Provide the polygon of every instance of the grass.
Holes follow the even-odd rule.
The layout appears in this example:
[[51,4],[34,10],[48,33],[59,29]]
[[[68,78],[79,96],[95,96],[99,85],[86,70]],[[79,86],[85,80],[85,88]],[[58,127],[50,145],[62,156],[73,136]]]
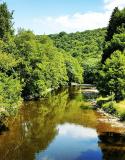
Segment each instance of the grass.
[[111,101],[107,102],[102,105],[102,109],[108,113],[116,115],[114,114],[118,113],[116,111],[115,105],[116,105],[115,101]]
[[113,94],[112,96],[102,97],[101,95],[100,97],[96,99],[96,102],[99,107],[102,107],[103,104],[109,102],[111,102],[114,98]]
[[120,120],[123,121],[125,120],[125,100],[118,102],[114,101],[112,96],[107,96],[109,97],[103,97],[105,98],[101,97],[97,98],[97,106],[103,109],[104,111],[117,117],[119,117]]
[[117,103],[116,102],[115,108],[118,115],[120,119],[121,120],[125,120],[125,100],[121,101]]

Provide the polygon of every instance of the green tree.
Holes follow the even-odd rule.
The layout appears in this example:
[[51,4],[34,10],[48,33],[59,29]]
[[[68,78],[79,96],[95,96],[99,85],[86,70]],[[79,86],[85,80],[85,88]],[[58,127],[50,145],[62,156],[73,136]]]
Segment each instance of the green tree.
[[109,95],[113,93],[115,94],[115,98],[116,100],[120,100],[125,98],[125,54],[119,51],[115,51],[111,56],[111,58],[106,60],[105,65],[103,65],[102,70],[99,72],[98,79],[99,77],[97,86],[101,94],[105,95]]
[[13,32],[13,21],[12,23],[13,16],[13,12],[11,12],[9,11],[6,3],[2,3],[1,5],[0,3],[0,38],[2,38],[3,39],[5,35],[9,33],[10,34],[14,33]]
[[107,60],[105,59],[109,57],[113,54],[113,52],[117,50],[124,51],[125,47],[125,33],[121,33],[119,34],[114,34],[113,39],[112,37],[111,41],[108,41],[105,46],[104,51],[103,58],[101,59],[105,60],[103,59]]
[[63,54],[60,52],[58,50],[53,44],[51,39],[49,37],[45,36],[41,36],[37,37],[30,31],[28,31],[20,30],[15,39],[15,41],[18,51],[18,56],[23,59],[22,60],[19,67],[19,73],[21,82],[24,83],[22,94],[23,97],[33,97],[31,98],[37,97],[41,97],[46,90],[51,89],[57,88],[60,86],[65,85],[68,80],[65,63]]
[[7,76],[5,73],[1,73],[0,71],[0,119],[3,115],[7,116],[11,116],[16,114],[18,110],[18,107],[22,99],[21,98],[21,92],[22,88],[20,84],[20,81],[18,79],[11,76]]
[[68,79],[69,77],[68,83],[71,84],[71,82],[82,83],[83,81],[83,69],[79,63],[78,63],[77,59],[74,58],[70,55],[66,55],[65,58],[65,62],[67,71]]
[[[123,50],[123,48],[121,48],[121,46],[118,41],[119,38],[119,41],[123,41],[122,40],[124,36],[125,30],[125,8],[122,10],[118,10],[118,8],[116,7],[113,12],[111,18],[109,22],[109,25],[107,29],[107,32],[105,40],[106,40],[104,50],[103,49],[102,61],[103,65],[105,63],[106,59],[110,57],[112,53],[116,50]],[[116,42],[113,44],[112,45],[113,41],[117,38],[117,44]],[[120,34],[121,36],[121,37],[117,35]]]
[[116,6],[112,13],[109,23],[108,27],[107,28],[107,34],[105,38],[106,41],[110,41],[112,39],[113,35],[116,31],[118,23],[117,25],[117,23],[118,19],[117,19],[119,12],[118,6],[117,8]]
[[20,60],[18,57],[17,60],[14,54],[13,55],[14,47],[14,41],[10,41],[9,39],[13,39],[12,37],[5,41],[7,42],[0,40],[0,118],[4,115],[9,115],[7,116],[13,115],[17,112],[19,105],[22,99],[21,98],[22,85],[21,84],[17,73],[16,70],[20,62]]
[[[64,32],[58,33],[60,34],[49,35],[50,37],[54,42],[55,46],[61,50],[63,49],[63,50],[67,52],[63,53],[66,55],[67,54],[71,56],[70,59],[75,58],[77,62],[78,60],[79,65],[83,67],[84,73],[84,74],[83,78],[85,83],[94,83],[95,79],[95,70],[98,66],[98,62],[100,62],[102,57],[104,39],[105,37],[106,30],[104,27],[103,29],[99,29],[81,32],[72,33],[68,34]],[[69,64],[67,62],[67,67],[70,68],[71,68]],[[71,73],[70,71],[68,74]],[[74,62],[74,59],[73,60]],[[90,64],[91,63],[93,64]],[[70,77],[71,79],[71,76]]]

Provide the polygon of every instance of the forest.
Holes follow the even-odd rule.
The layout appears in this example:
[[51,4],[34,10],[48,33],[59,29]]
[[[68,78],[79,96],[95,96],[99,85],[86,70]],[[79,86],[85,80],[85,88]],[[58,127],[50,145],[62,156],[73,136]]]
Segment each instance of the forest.
[[104,108],[104,110],[116,113],[116,104],[120,101],[125,99],[125,9],[120,10],[116,7],[112,14],[107,28],[104,28],[73,33],[68,34],[64,32],[60,32],[59,34],[43,35],[35,35],[31,30],[19,29],[17,33],[15,34],[13,23],[13,12],[9,11],[6,3],[2,3],[0,6],[0,72],[0,117],[2,118],[6,116],[12,116],[16,114],[23,100],[37,99],[46,95],[48,91],[70,85],[72,82],[80,84],[85,83],[90,83],[96,85],[102,97],[99,97],[97,103]]

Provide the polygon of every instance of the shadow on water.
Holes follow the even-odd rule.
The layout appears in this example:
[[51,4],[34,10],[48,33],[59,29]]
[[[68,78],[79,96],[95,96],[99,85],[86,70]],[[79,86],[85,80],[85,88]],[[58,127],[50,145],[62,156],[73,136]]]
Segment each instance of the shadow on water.
[[124,128],[118,128],[112,127],[110,123],[106,123],[98,120],[104,118],[102,115],[95,111],[91,110],[82,110],[80,106],[84,106],[87,99],[91,99],[91,97],[86,97],[86,94],[80,93],[78,88],[70,88],[54,93],[54,92],[46,98],[39,101],[24,102],[19,114],[14,121],[8,119],[8,128],[5,126],[1,126],[0,131],[1,135],[0,136],[0,160],[104,160],[115,160],[116,156],[117,160],[121,160],[125,159],[125,140],[124,136],[121,132]]
[[9,129],[5,124],[0,122],[0,135],[1,135],[5,132],[9,131]]
[[97,136],[99,136],[99,146],[101,149],[103,153],[103,159],[106,160],[110,159],[111,160],[125,160],[125,134],[116,133],[112,132],[107,132],[103,133]]

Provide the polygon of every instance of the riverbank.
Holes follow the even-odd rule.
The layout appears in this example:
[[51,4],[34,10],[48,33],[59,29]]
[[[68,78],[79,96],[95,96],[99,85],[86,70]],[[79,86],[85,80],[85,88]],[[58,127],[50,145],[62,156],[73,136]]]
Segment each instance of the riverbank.
[[[109,117],[109,119],[113,122],[117,122],[118,126],[122,121],[122,124],[124,120],[125,122],[125,100],[118,102],[115,101],[113,95],[112,96],[102,97],[101,96],[92,101],[91,104],[94,107],[90,107],[92,110],[92,108],[97,110],[99,112],[104,114]],[[83,86],[86,88],[82,88],[82,92],[85,93],[97,93],[98,95],[99,91],[94,86],[90,87],[90,85],[85,86],[87,87]]]
[[97,112],[98,112],[103,115],[107,117],[104,119],[103,117],[102,121],[100,118],[100,121],[105,123],[109,123],[113,126],[121,127],[125,128],[125,122],[120,120],[120,118],[114,115],[110,115],[112,114],[106,112],[102,109],[101,108],[97,108]]
[[[5,121],[6,118],[11,117],[15,117],[17,115],[20,108],[21,105],[22,107],[23,102],[26,101],[35,101],[41,99],[42,97],[37,97],[29,95],[30,96],[21,97],[18,102],[12,105],[9,104],[9,103],[2,107],[1,105],[0,110],[0,122],[1,124],[4,120]],[[46,89],[46,90],[42,92],[43,97],[45,97],[45,96],[54,90],[57,90],[57,88],[50,88]]]
[[100,109],[106,113],[107,113],[113,116],[118,120],[116,121],[125,121],[125,100],[118,102],[116,102],[113,98],[113,96],[109,96],[107,97],[101,97],[97,98],[96,103],[96,108]]

